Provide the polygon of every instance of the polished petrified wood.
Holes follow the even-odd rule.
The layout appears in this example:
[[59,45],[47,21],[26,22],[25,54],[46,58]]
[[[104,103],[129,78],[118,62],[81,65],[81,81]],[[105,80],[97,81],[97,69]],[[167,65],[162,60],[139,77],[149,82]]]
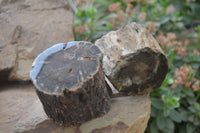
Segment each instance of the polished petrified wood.
[[39,55],[34,62],[32,68],[30,75],[33,82],[36,88],[37,95],[42,103],[46,114],[56,122],[66,126],[72,125],[76,125],[100,116],[105,114],[109,110],[110,106],[110,98],[109,98],[105,83],[104,76],[102,69],[102,54],[98,47],[88,42],[72,42],[65,44],[58,44],[46,50]]
[[116,31],[112,31],[105,35],[94,43],[98,46],[104,55],[103,60],[103,69],[106,75],[109,80],[119,92],[127,95],[144,94],[150,93],[160,87],[168,71],[168,66],[167,59],[163,52],[158,43],[154,38],[142,25],[136,23],[132,23],[123,27]]

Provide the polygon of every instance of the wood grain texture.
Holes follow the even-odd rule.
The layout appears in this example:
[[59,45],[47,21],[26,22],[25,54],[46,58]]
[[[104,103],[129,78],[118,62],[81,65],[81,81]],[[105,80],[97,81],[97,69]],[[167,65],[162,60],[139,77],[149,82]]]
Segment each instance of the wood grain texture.
[[123,27],[116,31],[112,31],[107,34],[95,42],[95,43],[100,49],[104,55],[103,60],[103,69],[107,77],[117,90],[118,89],[121,93],[130,94],[128,95],[146,94],[158,89],[161,85],[168,71],[168,66],[167,59],[155,38],[141,25],[136,23],[132,23]]

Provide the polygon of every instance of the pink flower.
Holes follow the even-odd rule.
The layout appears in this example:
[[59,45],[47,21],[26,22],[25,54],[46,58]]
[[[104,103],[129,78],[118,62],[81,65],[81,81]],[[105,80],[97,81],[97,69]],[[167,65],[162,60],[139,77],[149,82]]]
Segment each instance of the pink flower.
[[199,81],[196,81],[192,86],[193,91],[198,91],[200,89],[199,85]]
[[147,22],[146,26],[149,31],[151,32],[155,32],[156,30],[156,26],[154,22],[152,21],[148,21],[150,22]]
[[[173,85],[172,84],[171,88],[176,88],[178,84],[179,85],[183,85],[188,89],[190,89],[191,88],[191,84],[192,86],[193,91],[195,91],[199,90],[199,84],[197,79],[193,77],[191,77],[191,74],[195,73],[195,70],[190,67],[189,67],[185,65],[183,66],[179,69],[176,69],[175,71],[174,80],[175,78]],[[192,84],[193,83],[193,86]]]
[[85,32],[86,30],[86,26],[84,24],[83,26],[75,27],[75,32],[81,34]]
[[184,45],[187,46],[189,45],[189,40],[187,38],[184,42]]
[[126,3],[130,3],[134,0],[124,0],[122,1]]
[[164,35],[160,34],[161,35],[156,36],[156,38],[160,45],[166,45],[168,40],[167,39]]
[[176,50],[177,50],[176,54],[179,55],[183,55],[185,58],[187,55],[187,53],[185,48],[183,47],[177,47]]
[[147,14],[144,12],[143,11],[140,15],[140,21],[145,21],[146,19]]
[[195,55],[200,56],[200,51],[196,49],[194,49],[193,52]]
[[88,2],[85,0],[76,0],[75,2],[75,6],[79,6],[80,4]]
[[121,5],[121,3],[119,2],[115,2],[117,3],[114,3],[110,5],[109,4],[108,10],[111,12],[118,11],[120,9]]
[[191,85],[191,82],[186,82],[188,83],[185,83],[186,88],[188,88],[189,89]]
[[131,7],[132,9],[133,5],[129,3],[128,2],[126,9],[126,13],[128,14],[132,14]]
[[176,35],[174,33],[170,32],[168,33],[167,34],[167,39],[170,40],[175,40],[176,39]]
[[118,10],[117,17],[120,21],[124,21],[125,20],[124,13],[121,9],[119,12]]

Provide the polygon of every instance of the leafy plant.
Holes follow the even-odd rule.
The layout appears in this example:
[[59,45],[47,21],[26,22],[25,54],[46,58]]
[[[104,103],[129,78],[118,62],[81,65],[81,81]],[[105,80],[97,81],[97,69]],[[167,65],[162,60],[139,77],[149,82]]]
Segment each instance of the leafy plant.
[[[189,2],[186,0],[155,0],[152,2],[148,2],[148,0],[112,0],[108,1],[104,0],[92,0],[78,6],[79,10],[75,15],[74,24],[74,32],[76,40],[85,40],[93,42],[107,32],[118,28],[130,22],[134,21],[143,25],[155,36],[168,58],[169,72],[162,86],[159,90],[152,93],[151,96],[151,115],[146,132],[157,133],[200,133],[200,89],[199,85],[200,79],[200,23],[200,14],[199,16],[200,9],[200,1],[198,0]],[[174,11],[170,13],[167,12],[169,6],[174,7]],[[184,37],[180,37],[183,31],[186,32],[192,31]]]

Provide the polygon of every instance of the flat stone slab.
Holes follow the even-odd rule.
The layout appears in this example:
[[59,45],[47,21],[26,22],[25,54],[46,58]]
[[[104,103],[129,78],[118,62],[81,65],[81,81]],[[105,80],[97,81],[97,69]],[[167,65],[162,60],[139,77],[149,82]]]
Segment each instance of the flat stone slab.
[[55,44],[60,43],[66,43],[74,40],[72,29],[73,15],[71,11],[69,11],[66,2],[63,3],[63,0],[51,0],[53,1],[45,0],[24,0],[8,1],[4,0],[6,1],[0,3],[0,56],[5,58],[0,58],[0,80],[26,81],[30,80],[29,73],[30,72],[32,63],[38,54]]
[[34,125],[38,124],[38,122],[41,122],[47,118],[46,114],[44,112],[41,104],[35,92],[34,88],[32,84],[20,84],[11,82],[9,85],[2,85],[1,83],[0,94],[0,132],[5,133],[12,133],[15,131],[20,131],[24,130],[29,129]]
[[53,121],[48,118],[44,112],[41,104],[38,97],[36,95],[34,88],[32,84],[20,84],[16,83],[12,84],[8,83],[11,85],[4,85],[1,87],[0,94],[0,131],[7,133],[19,132],[38,133],[99,133],[134,133],[132,132],[142,133],[145,131],[150,115],[150,107],[151,103],[150,100],[149,95],[137,96],[133,96],[114,98],[111,101],[111,108],[109,112],[103,116],[84,123],[77,127],[63,127],[54,123]]

